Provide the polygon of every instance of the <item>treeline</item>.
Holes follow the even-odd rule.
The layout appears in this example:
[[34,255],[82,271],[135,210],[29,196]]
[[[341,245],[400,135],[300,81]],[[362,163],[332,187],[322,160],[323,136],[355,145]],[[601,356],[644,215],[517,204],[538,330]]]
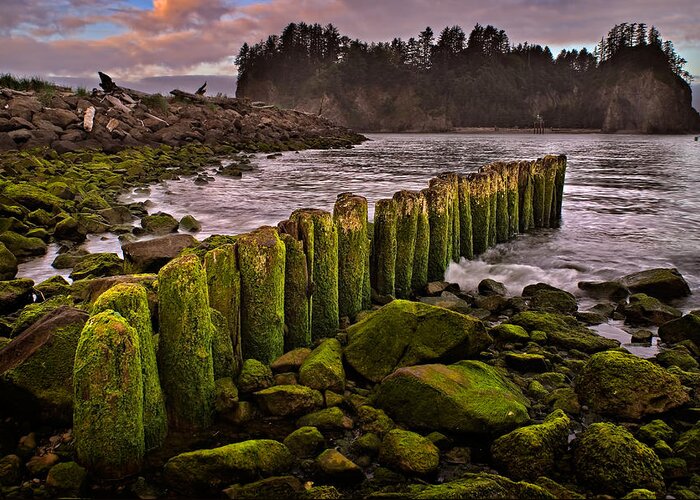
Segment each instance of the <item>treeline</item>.
[[[503,29],[477,24],[468,35],[460,26],[445,27],[437,36],[430,27],[407,40],[396,38],[389,42],[368,43],[341,35],[334,25],[291,23],[280,33],[253,45],[244,44],[236,60],[239,69],[237,95],[274,102],[286,107],[299,107],[319,99],[318,111],[322,113],[325,99],[345,115],[346,124],[368,130],[387,127],[379,123],[370,123],[374,118],[358,108],[358,99],[372,100],[366,104],[380,111],[377,116],[394,117],[394,123],[410,126],[407,116],[418,108],[424,116],[441,119],[447,127],[488,126],[530,126],[536,114],[543,114],[548,125],[562,127],[601,127],[602,111],[590,108],[599,88],[609,83],[616,72],[631,68],[647,68],[689,81],[690,75],[684,68],[686,61],[676,54],[672,42],[662,40],[657,28],[640,23],[625,23],[613,27],[592,53],[585,49],[563,50],[554,57],[549,47],[528,43],[512,44]],[[388,127],[400,129],[402,125]]]

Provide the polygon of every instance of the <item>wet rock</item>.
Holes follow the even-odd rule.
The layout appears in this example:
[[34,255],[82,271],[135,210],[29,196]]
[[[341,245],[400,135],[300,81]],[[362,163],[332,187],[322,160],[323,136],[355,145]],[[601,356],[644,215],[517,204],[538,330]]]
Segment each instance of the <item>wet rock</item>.
[[14,183],[7,185],[4,189],[4,195],[30,210],[43,209],[50,212],[64,208],[66,201],[51,194],[37,185],[26,183]]
[[117,205],[112,207],[101,209],[96,212],[99,216],[103,218],[111,225],[129,224],[134,218],[127,206]]
[[196,247],[199,243],[193,236],[182,234],[174,234],[162,237],[144,241],[138,241],[122,245],[122,249],[125,261],[124,270],[126,274],[149,273],[158,272],[165,264],[177,256],[186,248]]
[[545,372],[550,368],[550,364],[544,355],[531,353],[506,353],[505,358],[506,364],[511,368],[523,372],[534,372],[538,373]]
[[563,290],[555,290],[543,289],[537,291],[531,296],[530,303],[530,308],[534,310],[567,314],[573,313],[577,311],[578,307],[575,297],[571,294]]
[[296,458],[307,458],[316,456],[320,450],[324,447],[325,442],[325,438],[316,427],[308,426],[304,426],[292,432],[284,439],[283,443]]
[[505,323],[489,329],[489,333],[497,342],[504,343],[527,343],[530,339],[528,332],[520,326]]
[[240,391],[245,394],[260,391],[269,387],[273,384],[273,377],[271,369],[266,365],[255,359],[246,359],[243,363],[241,372],[239,375],[237,384]]
[[159,212],[155,214],[146,216],[141,219],[141,225],[147,232],[160,235],[177,232],[180,223],[171,215],[163,212]]
[[18,270],[16,257],[12,253],[4,244],[0,242],[0,280],[11,280],[15,278]]
[[349,483],[358,482],[364,479],[364,473],[360,467],[335,449],[327,449],[316,458],[316,464],[320,471],[332,481],[344,482]]
[[632,419],[639,419],[647,415],[662,413],[686,403],[689,399],[678,378],[659,366],[630,354],[614,351],[595,353],[586,364],[576,380],[576,391],[582,403],[587,405],[600,414]]
[[429,474],[437,470],[439,463],[439,450],[430,440],[413,432],[398,429],[394,429],[386,434],[379,450],[379,462],[389,467],[410,475],[424,475]]
[[671,344],[688,340],[692,341],[695,345],[700,347],[700,313],[690,313],[662,324],[658,331],[660,339],[664,342]]
[[[52,267],[56,269],[71,269],[75,267],[80,260],[89,254],[87,250],[76,248],[58,254],[55,258],[52,263]],[[64,249],[67,247],[63,247]]]
[[75,281],[83,279],[105,277],[121,275],[124,271],[124,261],[115,253],[98,253],[88,255],[82,258],[75,265],[69,277]]
[[30,238],[23,236],[11,231],[6,231],[0,234],[0,243],[3,243],[8,250],[17,258],[45,255],[47,251],[47,244],[39,238],[34,237]]
[[198,493],[218,493],[223,485],[235,482],[245,482],[266,476],[270,476],[287,470],[292,464],[293,458],[287,447],[277,441],[261,439],[240,442],[213,449],[194,451],[180,454],[168,460],[164,467],[164,482],[171,490],[180,494],[192,495]]
[[254,393],[256,401],[262,410],[268,414],[275,416],[287,416],[303,414],[310,412],[323,406],[323,395],[318,391],[302,385],[278,385]]
[[154,287],[157,277],[155,274],[140,274],[136,275],[124,275],[100,278],[82,280],[72,284],[70,290],[71,295],[77,301],[81,301],[90,304],[94,303],[100,295],[118,284],[131,283],[139,284],[145,287],[148,293],[149,308],[155,313],[157,312],[157,298]]
[[377,455],[382,444],[382,440],[376,433],[369,432],[362,435],[352,442],[351,449],[354,453],[373,456]]
[[[453,288],[450,283],[443,281],[433,281],[428,283],[425,287],[424,291],[425,295],[430,296],[435,296],[439,295],[443,292]],[[458,285],[456,291],[460,291]]]
[[13,486],[19,484],[21,480],[21,470],[22,462],[19,456],[12,454],[0,458],[0,486]]
[[184,231],[191,232],[197,232],[201,230],[202,226],[200,222],[191,215],[184,215],[179,222],[179,228]]
[[59,462],[59,456],[53,453],[45,453],[47,454],[33,456],[25,465],[28,472],[34,477],[44,476],[53,466]]
[[628,305],[624,307],[623,312],[625,316],[626,322],[635,325],[646,325],[650,324],[657,325],[661,325],[674,319],[681,318],[682,314],[679,310],[665,304],[655,298],[642,293],[638,293],[630,296]]
[[585,291],[590,296],[601,299],[606,299],[617,302],[617,301],[626,299],[630,293],[627,287],[618,281],[602,281],[598,282],[590,281],[582,281],[578,283],[578,288]]
[[330,407],[306,415],[297,420],[296,424],[300,427],[309,426],[318,428],[324,430],[348,430],[353,428],[354,424],[351,418],[346,415],[339,407]]
[[340,342],[335,339],[327,339],[322,342],[304,361],[299,370],[299,379],[301,384],[319,390],[324,390],[329,389],[342,392],[345,388],[345,372],[343,367],[342,356],[343,351]]
[[528,402],[519,389],[496,369],[478,361],[463,361],[447,366],[437,364],[400,368],[381,382],[375,403],[397,420],[413,427],[434,430],[463,433],[500,435],[528,422],[529,416],[527,410]]
[[621,496],[636,488],[645,488],[658,493],[664,490],[663,471],[660,460],[650,448],[638,441],[624,428],[610,423],[596,423],[587,428],[573,444],[575,472],[580,483],[585,485],[594,492]]
[[467,472],[462,478],[437,485],[433,485],[422,488],[409,497],[415,499],[469,498],[536,498],[544,500],[557,498],[541,487],[527,482],[514,482],[507,478],[493,474],[482,473],[476,474]]
[[700,470],[700,424],[696,423],[693,428],[681,434],[674,446],[674,451],[677,456],[685,460],[690,470],[695,471]]
[[77,219],[71,216],[68,216],[59,222],[54,229],[54,236],[57,240],[81,243],[86,240],[87,230],[79,223]]
[[532,297],[538,292],[546,290],[547,291],[560,291],[562,290],[546,283],[540,283],[530,284],[524,287],[521,295],[528,298]]
[[440,296],[428,297],[420,297],[419,301],[426,304],[447,309],[464,314],[468,314],[472,309],[466,301],[449,292],[444,291]]
[[224,490],[224,494],[229,498],[234,499],[255,499],[264,498],[277,499],[298,498],[305,490],[300,480],[293,476],[281,476],[263,479],[255,482],[243,485],[234,485]]
[[271,363],[270,367],[274,373],[295,371],[299,369],[312,351],[308,348],[298,348],[287,352]]
[[571,422],[568,416],[561,410],[557,410],[552,413],[540,424],[522,427],[498,438],[491,447],[491,454],[498,465],[504,469],[508,476],[517,479],[535,480],[540,476],[545,476],[551,473],[567,449],[569,431]]
[[495,295],[502,296],[507,296],[507,289],[504,284],[489,278],[488,278],[481,281],[478,285],[478,294],[485,296],[491,296]]
[[220,414],[234,411],[238,405],[239,401],[239,397],[238,390],[231,377],[224,377],[215,380],[215,398],[214,405],[216,412]]
[[476,355],[489,345],[491,340],[482,323],[462,314],[424,304],[399,300],[395,300],[349,328],[348,332],[349,342],[345,350],[345,358],[349,365],[367,379],[378,382],[396,368],[440,360],[447,361],[467,358]]
[[690,289],[687,283],[677,269],[673,268],[656,268],[630,274],[619,279],[620,283],[628,288],[632,294],[642,293],[663,300],[682,297],[690,295]]
[[657,362],[663,367],[668,368],[675,366],[685,371],[696,371],[699,367],[698,361],[694,358],[686,347],[682,345],[678,345],[671,349],[663,350],[656,355]]
[[23,278],[5,281],[0,281],[0,314],[8,314],[12,313],[33,301],[32,295],[34,283],[31,279]]

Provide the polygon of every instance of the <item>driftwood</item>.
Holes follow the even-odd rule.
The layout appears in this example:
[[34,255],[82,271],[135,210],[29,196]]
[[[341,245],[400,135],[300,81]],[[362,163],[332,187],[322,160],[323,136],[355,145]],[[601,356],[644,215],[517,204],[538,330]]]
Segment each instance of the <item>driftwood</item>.
[[195,92],[195,95],[204,96],[204,95],[206,92],[207,81],[205,81],[203,85]]
[[102,72],[98,72],[101,81],[99,85],[106,93],[110,93],[115,91],[119,89],[119,88],[114,82],[110,76]]
[[204,96],[182,91],[178,89],[175,89],[169,92],[172,95],[184,99],[188,99],[194,101],[202,102],[207,99]]
[[126,113],[130,113],[132,110],[121,102],[118,98],[111,95],[106,95],[106,99],[113,107],[122,112]]
[[96,111],[94,106],[89,106],[85,112],[84,116],[83,127],[86,132],[91,132],[93,128],[94,120]]

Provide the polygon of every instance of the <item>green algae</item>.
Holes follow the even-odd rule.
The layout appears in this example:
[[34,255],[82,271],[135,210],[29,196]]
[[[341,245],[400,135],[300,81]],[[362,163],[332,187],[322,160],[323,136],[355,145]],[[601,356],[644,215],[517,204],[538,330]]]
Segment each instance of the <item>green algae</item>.
[[397,298],[408,298],[412,291],[412,282],[418,225],[418,220],[420,204],[420,194],[412,191],[400,191],[394,194],[393,199],[396,205],[397,220],[396,225],[396,249],[395,272],[395,294]]
[[373,286],[379,295],[395,296],[395,278],[397,251],[397,203],[392,199],[379,199],[375,204],[374,225],[373,254],[372,275],[374,279]]
[[411,286],[414,291],[423,289],[428,283],[429,256],[430,246],[430,233],[429,216],[426,190],[422,190],[417,201],[417,224],[411,283]]
[[397,429],[388,432],[382,441],[379,451],[379,462],[404,473],[415,475],[426,475],[437,470],[439,463],[439,450],[430,440],[414,432]]
[[442,280],[452,253],[452,220],[450,216],[451,203],[449,182],[441,179],[432,179],[430,188],[426,190],[426,197],[428,208],[428,216],[430,229],[428,263],[428,281]]
[[343,349],[339,341],[335,339],[326,339],[308,355],[299,370],[299,380],[301,384],[319,390],[324,390],[328,389],[342,392],[345,388],[345,373],[342,360]]
[[491,209],[490,200],[490,179],[486,174],[480,173],[478,174],[472,174],[468,177],[468,181],[470,190],[470,206],[472,218],[472,230],[473,252],[475,256],[482,254],[489,248],[489,227],[491,219],[490,213]]
[[309,277],[306,257],[303,247],[303,242],[288,234],[280,234],[281,238],[285,246],[286,257],[285,266],[284,306],[286,332],[284,344],[285,351],[310,346],[312,341],[310,307],[308,292],[309,288]]
[[470,187],[468,178],[459,176],[458,184],[459,215],[460,227],[460,256],[470,260],[474,258],[473,239],[472,233],[473,229],[470,195]]

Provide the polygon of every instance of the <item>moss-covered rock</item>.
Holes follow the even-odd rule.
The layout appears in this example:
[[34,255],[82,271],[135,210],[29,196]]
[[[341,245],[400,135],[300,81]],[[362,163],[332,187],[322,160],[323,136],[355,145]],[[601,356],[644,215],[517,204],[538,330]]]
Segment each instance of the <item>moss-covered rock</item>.
[[44,316],[62,306],[74,306],[72,298],[65,296],[58,296],[42,302],[33,303],[28,305],[22,309],[14,323],[11,334],[13,337],[18,335]]
[[664,490],[663,471],[660,460],[650,448],[638,441],[624,428],[610,423],[594,423],[583,432],[574,443],[574,463],[576,476],[579,482],[594,492],[621,496],[636,488],[645,488],[658,493]]
[[0,280],[11,280],[15,278],[18,270],[16,256],[0,241]]
[[345,349],[345,358],[349,365],[364,377],[377,383],[396,368],[429,362],[457,360],[475,356],[489,345],[491,340],[482,323],[475,318],[441,308],[421,303],[395,300],[348,329],[349,344]]
[[276,416],[284,416],[304,414],[313,411],[323,406],[323,395],[318,391],[302,385],[278,385],[254,393],[256,401],[262,410],[268,414]]
[[162,388],[167,402],[169,424],[176,429],[197,429],[206,428],[212,422],[215,386],[211,346],[213,331],[207,290],[206,275],[196,255],[188,255],[173,260],[160,270],[158,277],[159,319],[159,363]]
[[662,413],[685,403],[689,398],[678,378],[659,366],[636,356],[616,351],[609,351],[594,354],[583,368],[576,380],[576,391],[582,403],[599,413],[625,418],[638,419],[646,415]]
[[299,370],[299,381],[304,385],[319,390],[324,390],[329,389],[342,392],[345,387],[345,372],[343,367],[342,356],[343,351],[340,342],[335,339],[326,339],[306,358]]
[[543,488],[553,495],[556,498],[574,500],[585,500],[585,496],[547,477],[540,476],[534,484]]
[[66,205],[66,201],[53,195],[44,189],[34,184],[26,183],[10,183],[4,187],[4,195],[30,210],[43,209],[50,212],[56,209],[60,209]]
[[578,306],[575,297],[570,293],[563,290],[539,290],[530,298],[530,306],[532,310],[570,314],[578,310]]
[[498,342],[505,343],[527,343],[530,339],[528,332],[520,326],[511,324],[505,324],[505,323],[489,329],[489,333],[492,338]]
[[278,499],[297,498],[306,491],[300,480],[293,476],[280,476],[267,478],[244,485],[236,484],[224,490],[225,495],[232,499],[256,499],[263,498]]
[[439,450],[430,440],[413,432],[395,429],[386,434],[379,450],[379,463],[411,475],[422,475],[429,474],[437,470],[439,463]]
[[535,353],[529,353],[507,352],[504,358],[507,366],[515,370],[522,372],[531,373],[533,372],[538,373],[545,372],[551,368],[551,364],[544,355]]
[[202,227],[201,223],[193,216],[188,214],[188,215],[183,216],[179,222],[179,229],[185,231],[194,233],[200,231]]
[[626,322],[635,325],[661,325],[669,321],[676,319],[681,318],[682,314],[680,310],[667,305],[655,298],[642,293],[637,293],[629,297],[629,304],[623,308]]
[[363,434],[353,441],[351,445],[351,450],[356,453],[365,455],[376,456],[379,452],[380,448],[382,445],[382,439],[376,434],[372,432],[368,432]]
[[686,340],[691,340],[695,345],[700,347],[700,314],[696,313],[691,313],[667,322],[660,326],[658,332],[660,339],[664,342],[672,344]]
[[643,271],[624,276],[619,281],[630,290],[632,294],[640,293],[655,297],[662,300],[683,297],[690,294],[690,289],[687,283],[677,269],[673,268],[657,268]]
[[77,243],[81,243],[86,240],[87,234],[86,227],[82,226],[76,218],[72,216],[67,216],[55,225],[54,232],[54,238],[60,241],[68,241]]
[[241,372],[238,378],[237,383],[239,390],[243,393],[251,393],[265,389],[271,386],[274,382],[272,372],[269,366],[254,359],[246,359],[243,363]]
[[408,496],[413,499],[463,499],[482,498],[486,499],[507,498],[524,498],[542,500],[552,500],[557,498],[542,487],[526,482],[514,482],[507,478],[493,474],[479,473],[480,474],[466,473],[463,478],[441,484],[419,488],[416,492]]
[[32,295],[34,283],[33,280],[26,278],[20,278],[7,281],[0,281],[0,314],[9,314],[14,312],[33,301]]
[[151,317],[146,289],[142,285],[135,283],[119,283],[102,294],[93,305],[93,314],[108,310],[112,310],[120,314],[136,331],[139,338],[143,387],[143,419],[146,450],[156,448],[162,444],[167,433],[167,416],[164,398],[160,383],[153,334]]
[[96,191],[91,191],[84,196],[83,197],[79,204],[79,209],[86,209],[98,211],[99,210],[109,209],[110,207],[109,203]]
[[177,232],[179,226],[179,222],[174,217],[169,214],[161,212],[155,214],[146,216],[141,219],[141,225],[143,229],[150,233],[158,235],[165,235],[165,234]]
[[368,227],[368,206],[366,198],[348,193],[339,194],[334,207],[333,218],[338,231],[338,308],[340,317],[346,316],[353,319],[359,311],[365,308],[369,299],[366,294],[370,290],[365,278],[369,276],[370,254],[370,241],[367,235]]
[[302,365],[306,359],[311,353],[311,349],[304,347],[300,348],[297,348],[287,352],[271,363],[270,367],[274,373],[279,373],[297,371]]
[[375,403],[395,419],[413,427],[451,432],[500,435],[529,422],[528,402],[519,389],[496,369],[478,361],[463,361],[449,366],[434,364],[400,368],[381,382]]
[[647,489],[642,488],[638,488],[631,491],[621,498],[624,500],[653,500],[657,498],[656,493]]
[[23,236],[12,231],[5,231],[0,234],[0,242],[17,258],[45,255],[47,251],[47,244],[40,239],[35,237],[29,238]]
[[245,482],[266,476],[270,476],[285,471],[291,466],[293,459],[287,447],[277,441],[261,439],[240,442],[217,448],[183,453],[168,460],[164,467],[164,479],[167,486],[174,492],[187,495],[218,492],[224,485],[239,482]]
[[325,438],[316,427],[309,426],[305,426],[297,429],[291,433],[284,439],[283,443],[295,457],[302,458],[315,457],[325,444]]
[[619,347],[618,341],[600,336],[591,330],[581,325],[573,317],[560,314],[530,311],[526,311],[517,314],[511,318],[510,323],[521,326],[531,333],[535,331],[541,331],[547,334],[547,342],[557,347],[565,349],[576,349],[588,353],[602,351]]
[[687,463],[689,469],[695,471],[700,470],[700,424],[696,423],[694,427],[680,435],[674,447],[674,451],[678,457],[683,458]]
[[20,457],[14,454],[10,454],[0,458],[0,486],[13,486],[19,484],[22,478],[21,473],[22,461]]
[[636,436],[640,441],[650,446],[654,446],[657,441],[662,440],[666,442],[674,442],[676,437],[676,432],[665,422],[659,419],[655,419],[639,428]]
[[696,359],[684,345],[678,345],[674,347],[675,348],[662,350],[655,356],[657,362],[662,366],[668,368],[676,366],[685,371],[697,371],[700,365]]
[[138,332],[121,316],[112,310],[106,310],[91,317],[83,328],[76,352],[74,371],[74,396],[73,431],[78,462],[97,476],[114,479],[125,477],[140,470],[145,451],[143,416],[143,388],[141,358]]
[[351,483],[364,479],[364,475],[360,467],[335,449],[327,449],[320,454],[316,459],[316,465],[321,472],[332,481]]
[[491,447],[491,454],[498,466],[503,468],[507,475],[515,479],[522,479],[535,480],[540,476],[545,476],[550,474],[567,449],[570,424],[570,418],[561,410],[556,410],[545,418],[544,423],[519,428],[495,440]]
[[353,428],[354,424],[352,420],[338,407],[330,407],[310,413],[298,419],[296,423],[298,427],[310,426],[325,430],[348,430]]
[[46,485],[49,491],[54,495],[58,497],[79,497],[87,476],[87,470],[74,462],[64,462],[54,465],[49,471],[46,480]]
[[77,263],[69,277],[75,281],[83,279],[113,276],[124,274],[124,261],[114,253],[97,253],[85,256]]
[[216,379],[215,384],[215,409],[217,413],[221,414],[236,410],[239,402],[239,395],[238,390],[232,378],[228,377],[224,377]]

